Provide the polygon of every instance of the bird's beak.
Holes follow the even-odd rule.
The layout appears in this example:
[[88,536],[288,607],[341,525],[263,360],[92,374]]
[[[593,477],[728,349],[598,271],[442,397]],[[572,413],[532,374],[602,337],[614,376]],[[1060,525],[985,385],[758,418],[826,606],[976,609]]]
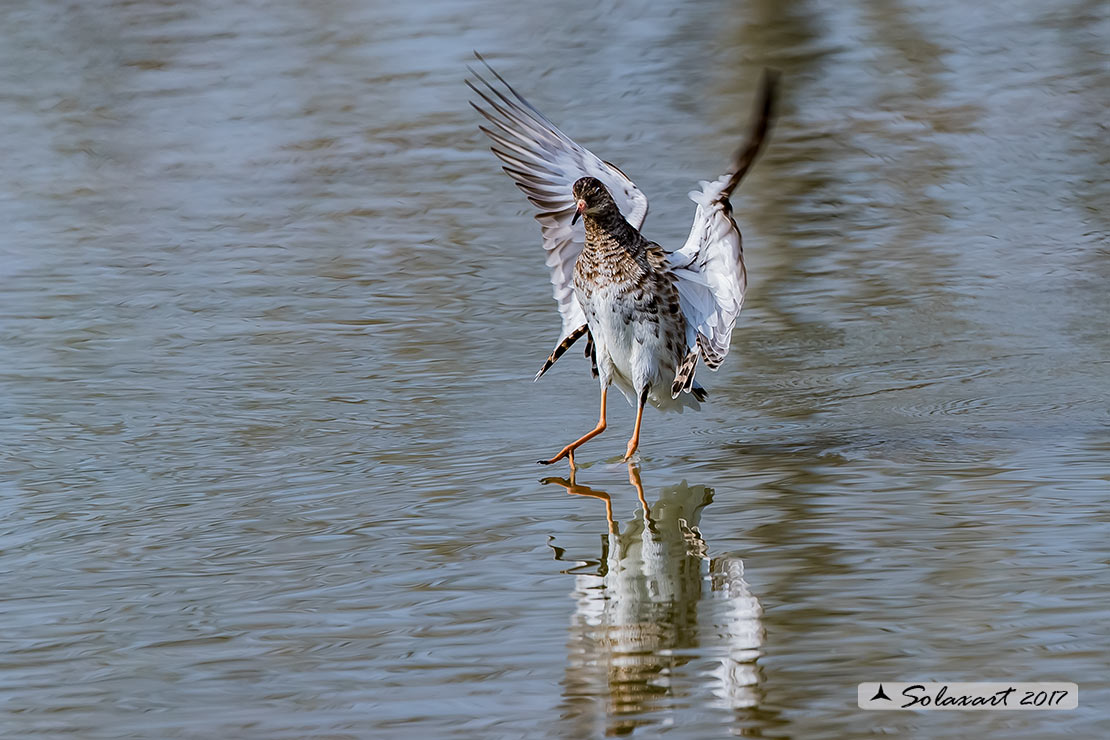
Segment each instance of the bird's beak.
[[581,216],[585,209],[586,205],[585,201],[582,199],[578,199],[576,202],[576,211],[572,217],[571,226],[575,225]]

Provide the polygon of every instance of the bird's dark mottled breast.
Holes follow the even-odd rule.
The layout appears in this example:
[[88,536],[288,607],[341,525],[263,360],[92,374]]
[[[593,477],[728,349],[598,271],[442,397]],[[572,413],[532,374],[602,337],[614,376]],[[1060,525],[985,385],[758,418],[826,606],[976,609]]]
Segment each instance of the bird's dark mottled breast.
[[575,264],[574,286],[587,305],[587,315],[591,321],[596,321],[596,308],[589,299],[600,289],[612,286],[617,287],[617,297],[612,308],[624,323],[650,324],[653,335],[662,339],[673,364],[677,365],[687,354],[685,346],[685,318],[681,311],[675,279],[667,265],[667,255],[658,245],[648,241],[624,219],[614,207],[612,212],[596,217],[584,218],[586,235],[585,245]]

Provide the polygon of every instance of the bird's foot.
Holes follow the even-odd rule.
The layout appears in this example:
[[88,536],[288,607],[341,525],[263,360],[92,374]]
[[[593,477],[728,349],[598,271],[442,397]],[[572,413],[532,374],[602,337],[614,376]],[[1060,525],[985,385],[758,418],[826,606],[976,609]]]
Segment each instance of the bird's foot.
[[551,465],[566,457],[573,471],[575,467],[574,457],[573,453],[575,449],[571,446],[567,446],[555,456],[547,460],[541,460],[537,461],[537,464],[546,465]]

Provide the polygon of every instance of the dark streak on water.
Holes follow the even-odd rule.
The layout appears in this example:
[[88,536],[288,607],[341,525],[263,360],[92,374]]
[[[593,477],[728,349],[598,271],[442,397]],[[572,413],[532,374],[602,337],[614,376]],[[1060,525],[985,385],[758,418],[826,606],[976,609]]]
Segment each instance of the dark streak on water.
[[[667,730],[672,737],[1097,737],[1106,720],[1110,605],[1110,244],[1108,15],[1105,3],[810,2],[549,4],[286,2],[70,2],[6,4],[1,12],[0,342],[0,415],[4,444],[0,537],[2,734],[12,737],[579,737]],[[577,483],[611,499],[612,528],[603,501],[541,485],[531,462],[592,423],[597,393],[582,359],[566,359],[537,386],[528,382],[555,340],[558,326],[528,208],[485,150],[461,82],[471,49],[479,48],[569,132],[630,173],[653,199],[648,236],[677,247],[693,210],[683,196],[697,178],[716,175],[735,145],[761,65],[783,69],[785,98],[772,145],[736,201],[746,238],[753,287],[726,367],[706,380],[714,400],[702,414],[647,418],[642,460],[648,518],[619,464],[632,412],[613,405],[613,431],[586,449]],[[875,679],[1058,680],[1081,684],[1081,708],[1071,713],[862,713],[853,708],[856,682]]]

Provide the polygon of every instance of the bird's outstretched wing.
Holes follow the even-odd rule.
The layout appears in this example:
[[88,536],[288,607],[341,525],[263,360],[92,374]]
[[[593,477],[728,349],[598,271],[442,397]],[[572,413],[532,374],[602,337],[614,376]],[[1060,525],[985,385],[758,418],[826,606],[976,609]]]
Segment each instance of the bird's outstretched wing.
[[732,171],[711,182],[700,182],[701,190],[688,194],[697,205],[694,220],[688,239],[682,248],[668,255],[668,261],[676,280],[682,310],[687,320],[687,342],[691,352],[697,350],[709,368],[716,371],[729,349],[732,331],[743,304],[747,283],[740,232],[733,218],[729,197],[754,162],[764,142],[770,126],[778,76],[776,72],[765,70],[751,130],[747,143],[738,154]]
[[574,294],[573,275],[575,262],[584,245],[584,225],[570,223],[576,210],[571,186],[581,177],[591,176],[601,181],[611,194],[625,218],[637,229],[641,227],[648,211],[648,199],[623,172],[574,142],[505,81],[480,55],[475,54],[499,85],[492,83],[474,70],[469,69],[477,83],[467,79],[467,84],[482,100],[470,104],[493,125],[479,127],[493,142],[492,151],[505,165],[504,170],[540,211],[535,217],[541,226],[554,295],[563,321],[561,338],[566,338],[587,322]]

